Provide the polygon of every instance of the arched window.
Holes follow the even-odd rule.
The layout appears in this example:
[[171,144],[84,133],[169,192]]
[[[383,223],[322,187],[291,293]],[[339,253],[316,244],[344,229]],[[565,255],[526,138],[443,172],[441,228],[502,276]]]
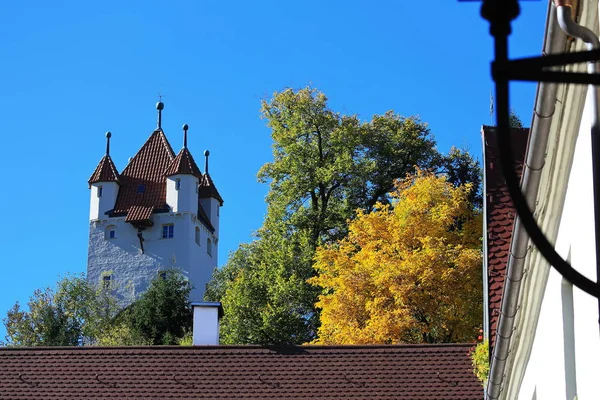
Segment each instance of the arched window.
[[212,242],[210,238],[207,238],[207,252],[211,257],[212,255]]
[[115,239],[116,237],[116,226],[112,225],[109,225],[105,230],[105,239]]
[[200,231],[199,227],[195,227],[195,241],[199,246],[200,244]]

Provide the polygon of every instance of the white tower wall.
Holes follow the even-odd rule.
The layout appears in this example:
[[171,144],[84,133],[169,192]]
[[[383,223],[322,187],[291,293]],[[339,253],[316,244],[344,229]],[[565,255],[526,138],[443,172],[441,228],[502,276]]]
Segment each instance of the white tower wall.
[[[93,284],[103,285],[106,276],[110,276],[110,285],[117,295],[122,306],[128,305],[149,287],[151,280],[158,276],[160,271],[171,268],[178,268],[185,277],[191,281],[193,288],[189,299],[193,301],[202,301],[206,284],[210,280],[212,272],[217,265],[217,249],[214,236],[196,217],[195,213],[172,212],[153,215],[154,226],[143,231],[144,243],[144,253],[142,253],[137,235],[137,229],[124,221],[125,217],[119,217],[90,221],[90,229],[88,259],[88,281]],[[173,224],[173,238],[162,238],[164,224]],[[207,241],[209,237],[213,243],[212,256],[207,251]],[[109,230],[115,230],[114,238],[110,238]],[[198,227],[198,238],[195,234]]]
[[[197,189],[199,182],[195,176],[187,174],[179,174],[167,177],[167,203],[174,212],[186,212],[197,213],[198,199]],[[179,180],[179,189],[177,189],[177,183]]]
[[90,220],[95,220],[108,219],[106,212],[114,208],[119,188],[119,184],[115,182],[99,182],[91,184],[90,196]]

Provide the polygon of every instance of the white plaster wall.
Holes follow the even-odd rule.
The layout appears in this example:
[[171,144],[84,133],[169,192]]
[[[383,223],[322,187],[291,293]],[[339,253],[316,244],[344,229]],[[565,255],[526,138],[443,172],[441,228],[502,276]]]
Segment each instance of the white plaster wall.
[[[565,332],[570,326],[563,326],[563,316],[568,316],[570,308],[563,305],[563,278],[552,268],[548,279],[532,351],[519,394],[519,399],[532,400],[535,392],[537,399],[563,399],[572,400],[572,394],[576,393],[579,400],[600,399],[600,386],[598,382],[600,375],[600,342],[598,322],[598,304],[596,299],[573,287],[573,297],[574,343]],[[574,268],[592,280],[596,280],[592,183],[590,134],[591,120],[591,109],[588,95],[581,123],[562,216],[556,244],[556,248],[563,258],[569,257]]]
[[[99,182],[91,184],[90,197],[90,220],[107,219],[108,217],[105,213],[114,208],[115,202],[118,194],[119,186],[116,182]],[[102,197],[98,197],[98,191],[99,187],[103,187],[102,193]]]
[[[186,174],[180,174],[167,177],[167,203],[174,212],[184,212],[197,213],[198,193],[197,195],[198,180],[195,176]],[[180,189],[176,191],[176,180],[181,179]]]
[[[127,305],[147,289],[152,279],[156,277],[159,271],[168,268],[179,268],[194,286],[190,298],[193,302],[202,300],[206,284],[210,278],[213,270],[217,266],[216,259],[206,254],[206,238],[213,235],[197,219],[195,213],[165,213],[153,215],[154,226],[143,231],[145,253],[141,253],[136,229],[124,221],[125,217],[108,218],[104,220],[90,222],[90,229],[88,255],[88,280],[94,284],[101,284],[103,275],[110,272],[112,279],[112,284],[122,305]],[[162,224],[174,223],[174,237],[170,239],[162,239]],[[105,239],[105,228],[111,224],[117,227],[115,239]],[[200,227],[201,235],[200,246],[195,241],[195,226]]]

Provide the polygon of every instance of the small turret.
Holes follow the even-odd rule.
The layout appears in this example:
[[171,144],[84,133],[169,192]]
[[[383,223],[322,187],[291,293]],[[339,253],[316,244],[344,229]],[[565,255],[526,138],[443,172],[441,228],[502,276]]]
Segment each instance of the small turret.
[[114,208],[120,185],[118,172],[110,156],[110,144],[111,132],[106,132],[106,153],[99,163],[94,172],[88,181],[89,186],[91,190],[90,205],[90,220],[100,220],[109,218],[106,213]]
[[167,180],[167,192],[166,199],[167,203],[173,212],[188,212],[196,214],[198,206],[198,198],[197,189],[202,175],[191,154],[187,148],[187,133],[189,128],[187,124],[183,124],[183,128],[184,134],[183,147],[171,164],[165,173]]

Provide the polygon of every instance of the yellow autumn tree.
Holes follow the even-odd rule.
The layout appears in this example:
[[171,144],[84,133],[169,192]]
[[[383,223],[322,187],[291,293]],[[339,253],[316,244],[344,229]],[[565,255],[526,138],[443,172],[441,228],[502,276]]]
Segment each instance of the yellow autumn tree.
[[315,267],[317,275],[308,282],[324,288],[316,306],[321,309],[321,324],[315,344],[349,344],[462,342],[474,340],[482,322],[482,291],[481,212],[469,204],[470,185],[455,187],[443,177],[420,171],[396,183],[391,206],[378,205],[372,213],[359,212],[356,218],[349,223],[349,235],[339,242],[322,246],[317,250]]

